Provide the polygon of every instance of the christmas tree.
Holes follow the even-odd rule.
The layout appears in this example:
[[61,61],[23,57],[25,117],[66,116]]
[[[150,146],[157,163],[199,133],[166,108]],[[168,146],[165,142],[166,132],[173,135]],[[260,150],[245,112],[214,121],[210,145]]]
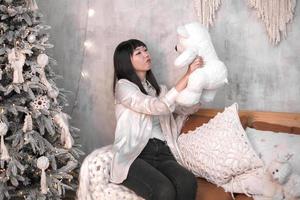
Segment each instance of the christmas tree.
[[0,97],[0,134],[1,138],[0,171],[0,199],[25,199],[29,200],[44,199],[62,199],[66,190],[76,189],[77,181],[76,176],[79,165],[78,159],[84,153],[79,149],[79,145],[74,143],[74,138],[78,137],[78,129],[69,125],[68,120],[69,116],[62,111],[63,107],[67,105],[66,90],[57,88],[54,81],[61,78],[54,73],[51,66],[56,65],[55,60],[46,54],[46,49],[54,46],[49,43],[49,35],[47,31],[51,26],[44,25],[41,14],[38,10],[35,0],[0,0]]

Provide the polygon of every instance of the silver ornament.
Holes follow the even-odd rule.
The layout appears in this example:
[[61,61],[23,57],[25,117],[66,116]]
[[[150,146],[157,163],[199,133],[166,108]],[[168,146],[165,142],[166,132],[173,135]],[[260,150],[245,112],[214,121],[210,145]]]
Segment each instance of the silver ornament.
[[36,36],[34,34],[30,34],[27,38],[28,42],[31,43],[35,42],[36,40]]

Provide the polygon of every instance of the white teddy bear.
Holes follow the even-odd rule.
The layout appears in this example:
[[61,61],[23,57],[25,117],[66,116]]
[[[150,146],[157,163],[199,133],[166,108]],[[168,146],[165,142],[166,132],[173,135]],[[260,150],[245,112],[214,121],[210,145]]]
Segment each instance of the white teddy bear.
[[278,185],[276,192],[273,197],[272,200],[300,200],[300,175],[293,173],[292,165],[290,164],[289,159],[293,156],[290,154],[288,154],[284,156],[276,159],[272,161],[267,169],[271,176],[272,180],[276,182]]
[[190,75],[187,86],[184,90],[180,92],[179,96],[177,97],[176,102],[182,105],[189,106],[194,105],[200,102],[211,102],[214,98],[216,94],[216,90],[223,85],[228,82],[227,77],[227,71],[226,67],[223,62],[221,62],[217,56],[214,48],[211,41],[210,36],[207,30],[204,26],[197,22],[193,22],[177,28],[177,31],[179,38],[178,44],[176,46],[176,50],[181,53],[174,62],[175,66],[179,67],[183,67],[189,65],[197,56],[201,56],[204,61],[204,67],[197,69]]

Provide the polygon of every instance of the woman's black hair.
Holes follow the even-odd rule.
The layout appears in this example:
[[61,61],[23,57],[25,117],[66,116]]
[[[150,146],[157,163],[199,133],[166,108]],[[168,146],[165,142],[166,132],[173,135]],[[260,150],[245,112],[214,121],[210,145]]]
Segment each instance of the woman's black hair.
[[[129,40],[121,42],[117,47],[116,47],[113,58],[114,62],[114,76],[113,91],[115,94],[115,87],[118,80],[122,79],[126,79],[136,84],[144,94],[148,94],[144,88],[140,80],[135,71],[131,61],[131,57],[133,54],[134,50],[138,47],[142,46],[147,48],[147,47],[142,41],[135,39],[131,39]],[[146,80],[150,82],[151,85],[155,88],[157,97],[160,93],[160,88],[151,70],[146,71]]]

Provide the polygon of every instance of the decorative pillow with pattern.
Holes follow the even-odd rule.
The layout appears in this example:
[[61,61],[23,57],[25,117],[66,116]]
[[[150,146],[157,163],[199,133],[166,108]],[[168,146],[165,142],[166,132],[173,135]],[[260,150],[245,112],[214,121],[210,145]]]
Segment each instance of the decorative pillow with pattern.
[[235,177],[244,173],[263,166],[263,163],[253,149],[241,124],[238,114],[238,105],[235,103],[226,109],[221,113],[219,113],[212,119],[208,123],[201,126],[187,134],[181,134],[178,139],[178,144],[184,161],[183,165],[191,171],[197,176],[202,177],[219,186],[228,182]]

